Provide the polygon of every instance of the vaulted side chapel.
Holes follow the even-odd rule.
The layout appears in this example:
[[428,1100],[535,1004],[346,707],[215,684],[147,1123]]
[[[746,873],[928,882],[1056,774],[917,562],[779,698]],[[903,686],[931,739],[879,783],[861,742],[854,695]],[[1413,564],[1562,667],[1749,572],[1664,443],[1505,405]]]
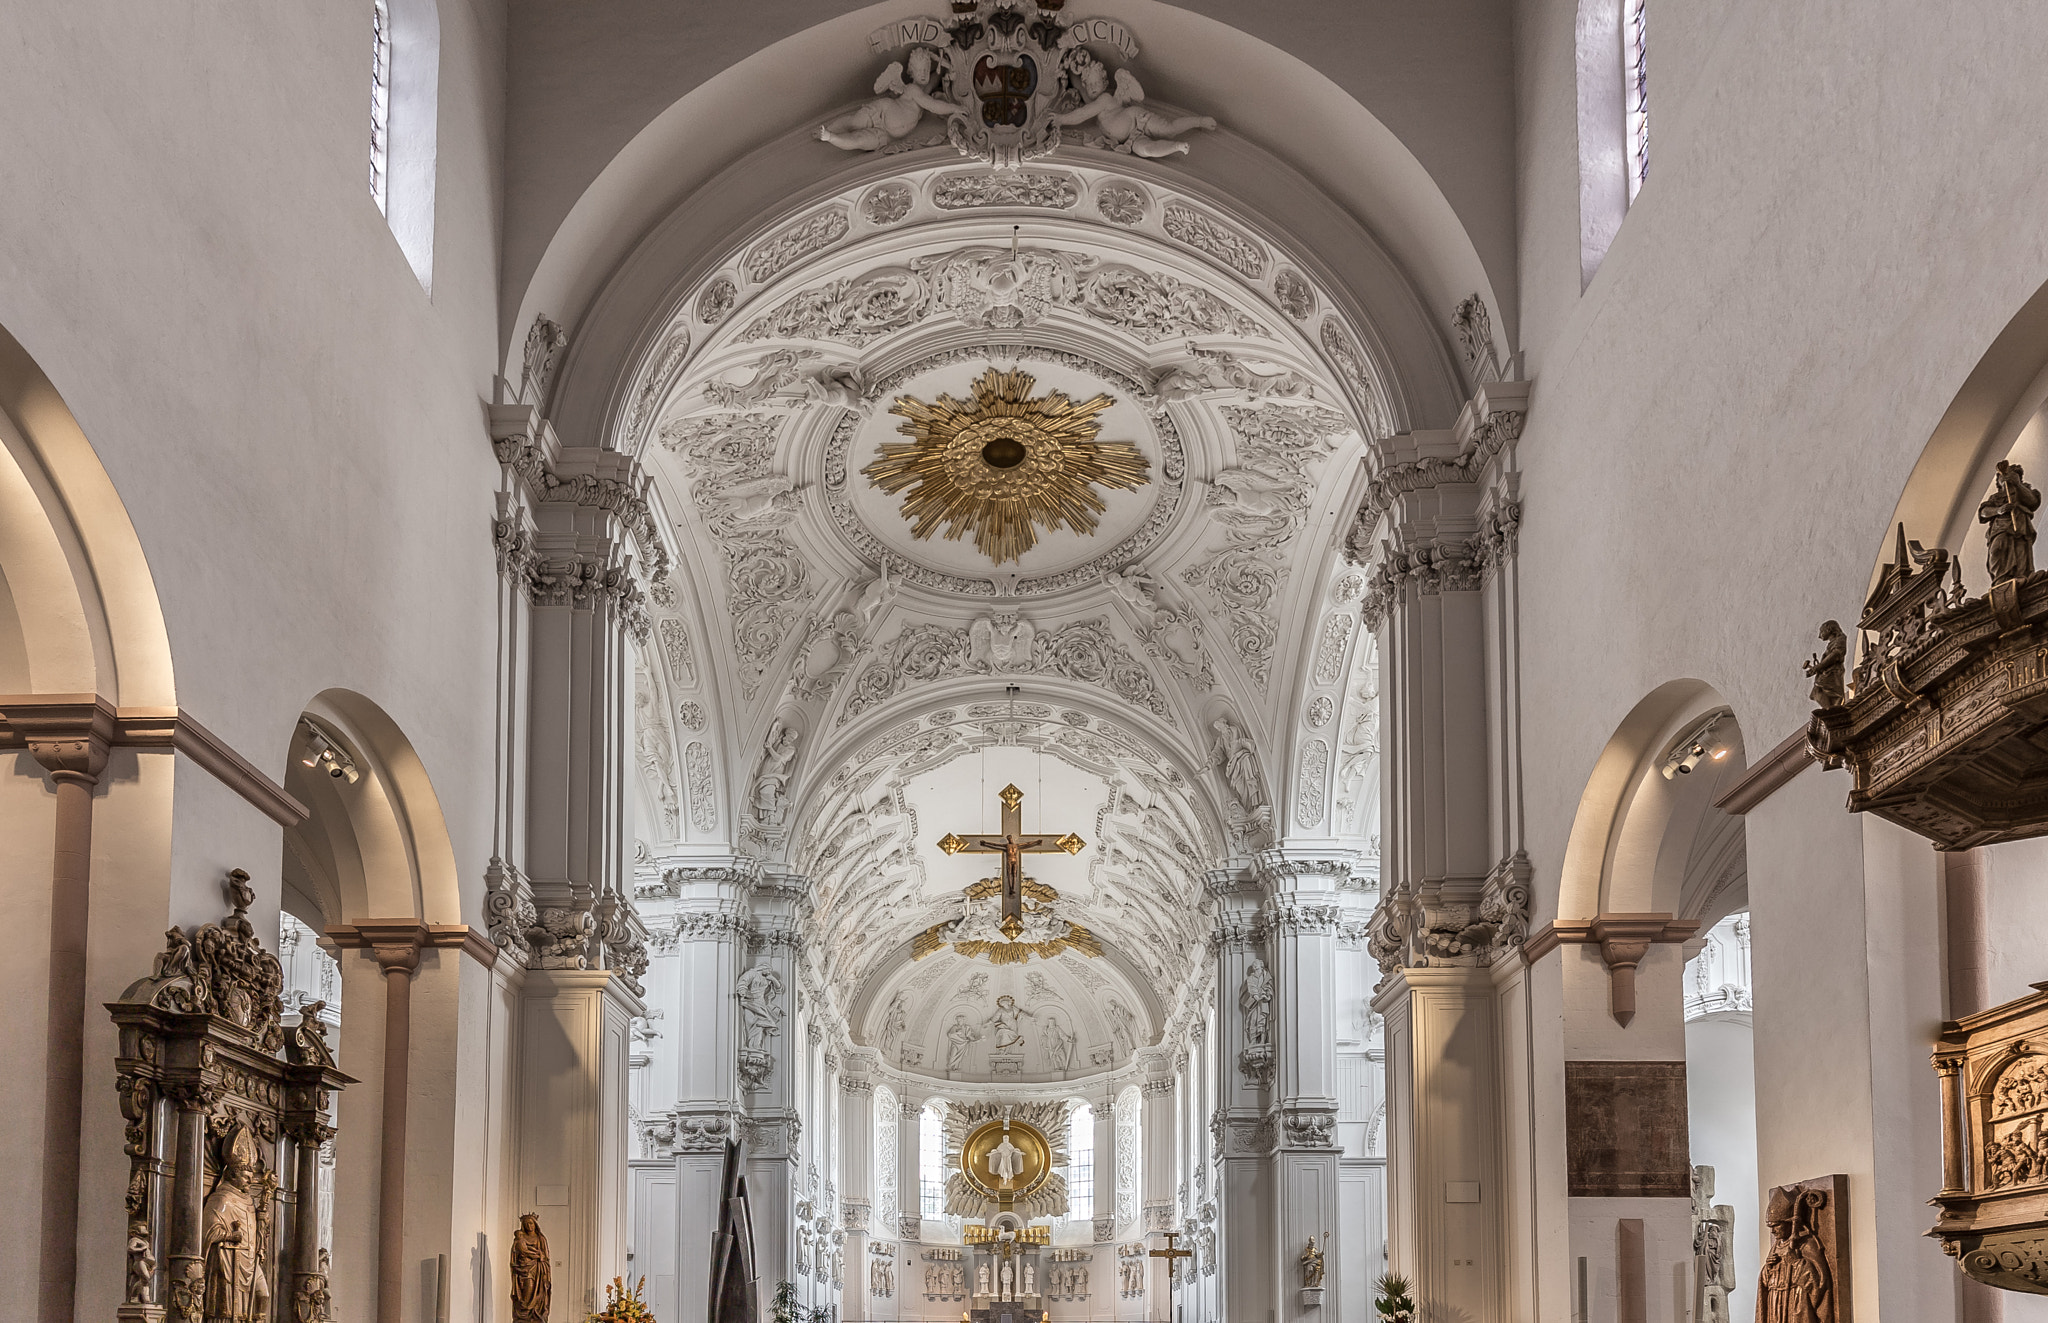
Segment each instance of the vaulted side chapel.
[[246,9],[18,0],[0,29],[0,891],[10,923],[0,1100],[0,1319],[88,1323],[2030,1323],[2048,1310],[2048,581],[2035,549],[2048,445],[2048,173],[2037,5],[1744,6],[1723,0],[883,0],[354,1]]

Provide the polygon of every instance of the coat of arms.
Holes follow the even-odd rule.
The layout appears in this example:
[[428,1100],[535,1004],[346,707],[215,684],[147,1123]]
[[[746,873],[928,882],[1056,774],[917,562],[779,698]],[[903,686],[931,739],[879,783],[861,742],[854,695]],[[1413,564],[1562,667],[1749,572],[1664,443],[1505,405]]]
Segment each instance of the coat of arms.
[[952,19],[921,17],[894,21],[869,34],[869,48],[877,55],[903,52],[878,78],[873,99],[828,121],[819,129],[819,138],[845,150],[872,152],[936,144],[938,135],[916,136],[928,114],[942,123],[944,136],[961,154],[1003,169],[1048,154],[1062,143],[1062,130],[1093,122],[1100,146],[1144,156],[1161,156],[1189,150],[1177,137],[1191,130],[1216,126],[1207,116],[1166,117],[1141,106],[1145,94],[1128,65],[1139,55],[1136,41],[1122,23],[1102,18],[1064,19],[1048,0],[955,0]]

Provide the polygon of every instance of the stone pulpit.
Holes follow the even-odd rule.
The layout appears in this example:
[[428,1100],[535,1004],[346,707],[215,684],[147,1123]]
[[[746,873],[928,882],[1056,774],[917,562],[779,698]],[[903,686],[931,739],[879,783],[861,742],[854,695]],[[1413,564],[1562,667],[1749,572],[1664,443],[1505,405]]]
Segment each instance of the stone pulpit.
[[150,973],[107,1007],[119,1029],[117,1085],[128,1154],[126,1286],[118,1317],[138,1323],[312,1323],[329,1318],[326,1256],[319,1242],[320,1148],[334,1133],[328,1108],[331,1093],[354,1081],[336,1070],[315,1003],[303,1009],[297,1026],[282,1024],[282,969],[276,956],[262,947],[246,914],[255,897],[246,873],[235,869],[226,882],[233,911],[191,933],[172,927]]

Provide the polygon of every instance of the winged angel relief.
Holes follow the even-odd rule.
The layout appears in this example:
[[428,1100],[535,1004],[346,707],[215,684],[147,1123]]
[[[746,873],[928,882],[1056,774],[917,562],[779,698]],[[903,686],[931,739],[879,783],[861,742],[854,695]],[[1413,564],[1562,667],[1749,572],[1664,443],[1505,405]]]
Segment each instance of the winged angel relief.
[[[946,139],[963,155],[1005,169],[1050,153],[1062,143],[1062,131],[1093,121],[1103,147],[1145,157],[1160,157],[1190,150],[1179,138],[1189,131],[1216,127],[1209,116],[1167,116],[1143,107],[1144,91],[1128,64],[1139,55],[1136,41],[1121,23],[1101,18],[1066,20],[1042,7],[1028,18],[1020,0],[954,0],[952,20],[924,17],[894,21],[868,34],[873,53],[906,52],[878,77],[873,98],[821,125],[819,138],[844,150],[869,152],[929,145],[912,137],[928,113],[944,123]],[[1112,73],[1103,56],[1112,55],[1122,63]]]

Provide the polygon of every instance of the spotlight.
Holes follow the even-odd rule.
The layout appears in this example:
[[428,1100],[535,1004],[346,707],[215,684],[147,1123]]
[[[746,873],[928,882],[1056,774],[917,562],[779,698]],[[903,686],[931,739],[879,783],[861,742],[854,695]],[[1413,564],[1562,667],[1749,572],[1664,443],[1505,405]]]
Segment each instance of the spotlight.
[[1723,710],[1707,718],[1686,738],[1679,741],[1664,758],[1661,768],[1662,775],[1669,780],[1681,775],[1690,775],[1705,761],[1722,762],[1732,752],[1732,739],[1718,737],[1716,733],[1729,714]]
[[331,777],[351,785],[360,781],[361,773],[349,755],[309,722],[305,726],[307,733],[306,749],[301,759],[302,765],[315,770],[324,770]]

